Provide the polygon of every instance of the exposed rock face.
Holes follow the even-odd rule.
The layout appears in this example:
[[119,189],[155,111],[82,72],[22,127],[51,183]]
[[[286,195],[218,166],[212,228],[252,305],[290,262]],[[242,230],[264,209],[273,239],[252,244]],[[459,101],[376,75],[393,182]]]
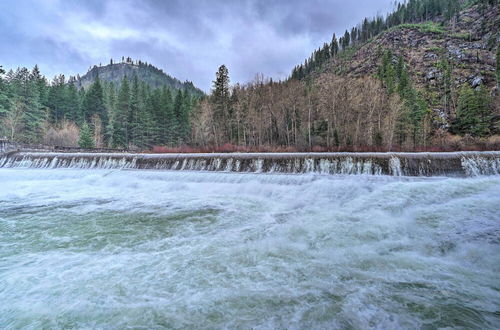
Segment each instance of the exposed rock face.
[[442,72],[438,70],[439,69],[433,67],[427,72],[426,77],[426,78],[428,81],[442,78]]
[[495,71],[496,65],[495,53],[500,37],[498,19],[500,15],[500,7],[491,6],[486,10],[482,10],[478,4],[460,12],[459,16],[445,25],[441,25],[440,20],[436,20],[432,28],[426,28],[425,24],[405,25],[393,28],[384,32],[355,50],[352,55],[334,59],[329,62],[325,70],[339,74],[355,77],[372,76],[377,74],[383,52],[390,49],[395,57],[402,56],[409,70],[413,85],[427,96],[430,105],[435,111],[435,124],[441,127],[449,127],[449,123],[442,122],[453,117],[449,109],[444,111],[443,93],[446,75],[442,67],[443,62],[449,66],[451,87],[454,91],[458,91],[463,83],[469,83],[474,89],[482,85],[492,92],[496,85]]
[[484,78],[480,75],[473,77],[471,81],[471,84],[473,88],[479,87],[483,82],[483,80]]
[[75,81],[78,88],[87,88],[96,78],[98,76],[100,80],[108,82],[120,83],[126,75],[130,80],[136,75],[140,81],[144,81],[153,88],[165,86],[177,89],[187,90],[192,93],[201,95],[204,93],[197,88],[190,82],[182,82],[177,79],[170,76],[159,69],[151,65],[141,64],[128,63],[117,63],[104,66],[95,66],[91,69],[83,76]]

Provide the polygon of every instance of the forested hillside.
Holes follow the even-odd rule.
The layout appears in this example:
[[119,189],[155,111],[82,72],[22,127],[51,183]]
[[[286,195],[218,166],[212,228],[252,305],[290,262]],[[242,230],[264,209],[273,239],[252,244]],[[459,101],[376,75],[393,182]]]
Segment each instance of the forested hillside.
[[499,8],[496,0],[461,1],[457,0],[411,0],[398,4],[394,12],[385,17],[380,16],[362,21],[339,38],[333,35],[332,41],[319,48],[302,64],[295,67],[290,78],[283,82],[274,82],[259,75],[251,84],[229,88],[227,69],[222,67],[210,98],[201,103],[194,118],[193,137],[198,144],[219,144],[225,142],[253,147],[270,146],[305,149],[313,148],[335,150],[402,150],[459,149],[473,147],[499,148],[499,66],[498,62],[499,22]]
[[233,145],[232,149],[255,150],[274,149],[299,150],[455,150],[471,148],[500,148],[500,114],[499,11],[498,0],[409,0],[398,4],[390,15],[365,19],[356,26],[349,29],[339,38],[335,35],[301,64],[294,68],[288,80],[276,82],[259,75],[251,83],[230,85],[229,69],[223,65],[218,70],[211,95],[206,96],[189,82],[182,83],[149,64],[125,58],[119,63],[93,67],[82,77],[57,76],[49,83],[36,66],[31,70],[23,68],[0,74],[0,134],[13,140],[50,144],[149,149],[155,146],[174,147],[184,145],[207,148]]
[[85,75],[76,77],[75,83],[78,88],[88,88],[95,80],[98,76],[102,82],[110,82],[118,84],[122,81],[124,77],[132,77],[137,76],[139,80],[144,82],[152,88],[169,87],[175,89],[182,89],[194,95],[202,96],[204,93],[193,85],[190,81],[183,82],[165,73],[160,69],[148,63],[137,60],[135,61],[129,57],[122,57],[121,61],[117,62],[111,59],[109,64],[104,66],[102,65],[91,67]]
[[[124,66],[136,65],[131,63],[121,63],[91,70],[87,75],[80,79],[73,77],[66,79],[64,75],[57,76],[49,83],[36,65],[32,70],[21,68],[7,72],[0,70],[0,134],[8,139],[24,142],[65,146],[102,147],[136,148],[143,149],[155,145],[175,145],[187,143],[190,139],[190,113],[202,93],[190,83],[181,84],[177,80],[160,73],[156,68],[142,63],[131,71],[123,70]],[[107,80],[99,78],[101,70]],[[131,76],[122,73],[133,72]],[[111,73],[117,67],[116,74]]]

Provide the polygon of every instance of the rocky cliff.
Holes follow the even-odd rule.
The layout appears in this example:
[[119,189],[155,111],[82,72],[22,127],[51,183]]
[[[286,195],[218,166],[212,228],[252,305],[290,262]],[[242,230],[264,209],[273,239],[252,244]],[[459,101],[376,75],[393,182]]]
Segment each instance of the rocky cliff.
[[402,56],[408,68],[412,82],[422,92],[429,103],[435,114],[445,128],[449,126],[450,119],[453,115],[452,111],[453,107],[448,107],[444,104],[443,97],[445,84],[451,84],[450,88],[454,95],[464,83],[469,83],[473,88],[477,88],[481,85],[485,86],[496,99],[496,113],[499,114],[497,80],[495,76],[496,64],[496,58],[495,54],[500,40],[499,28],[500,24],[500,11],[498,6],[487,6],[477,4],[469,6],[464,5],[464,9],[449,21],[440,16],[432,21],[416,24],[403,24],[392,28],[382,33],[363,45],[356,46],[346,51],[339,57],[332,59],[312,75],[324,72],[332,72],[350,77],[376,76],[380,65],[383,52],[390,50],[393,55],[393,61],[396,62],[398,57]]

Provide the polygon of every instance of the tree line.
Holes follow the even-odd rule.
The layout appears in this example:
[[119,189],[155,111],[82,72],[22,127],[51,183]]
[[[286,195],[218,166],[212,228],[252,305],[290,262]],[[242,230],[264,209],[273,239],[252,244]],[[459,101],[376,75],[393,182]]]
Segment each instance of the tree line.
[[[432,112],[429,105],[419,90],[413,86],[407,65],[402,56],[396,56],[389,50],[380,54],[380,61],[377,75],[358,78],[337,75],[333,73],[321,73],[314,80],[302,81],[293,78],[283,82],[276,82],[259,75],[252,82],[242,86],[238,84],[230,87],[229,71],[223,64],[217,72],[211,95],[201,101],[194,110],[192,125],[192,143],[201,146],[221,145],[227,143],[259,149],[265,146],[279,146],[310,150],[314,147],[321,146],[331,150],[350,150],[362,148],[386,150],[407,150],[424,149],[432,145],[436,129],[434,125],[436,114]],[[456,118],[452,121],[451,131],[457,134],[481,137],[499,133],[493,122],[492,98],[483,86],[473,90],[466,82],[452,101],[456,103]]]
[[56,76],[50,84],[36,65],[31,71],[24,67],[6,72],[0,66],[0,134],[12,140],[32,143],[73,144],[80,128],[86,127],[83,131],[87,134],[89,129],[93,137],[93,145],[103,147],[127,148],[131,147],[146,148],[155,145],[176,145],[188,143],[190,137],[190,113],[200,97],[185,90],[165,87],[154,89],[136,76],[124,78],[119,84],[103,82],[97,77],[87,89],[77,89],[75,78],[66,79],[64,75]]

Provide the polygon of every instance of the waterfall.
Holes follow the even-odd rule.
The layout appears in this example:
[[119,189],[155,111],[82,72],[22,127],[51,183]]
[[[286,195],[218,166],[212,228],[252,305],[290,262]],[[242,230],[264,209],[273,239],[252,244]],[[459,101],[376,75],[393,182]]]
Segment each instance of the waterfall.
[[0,167],[11,168],[66,168],[89,169],[141,169],[164,170],[200,171],[250,172],[255,173],[302,173],[356,175],[428,176],[465,176],[496,175],[500,174],[500,152],[421,153],[299,153],[267,154],[263,153],[247,154],[240,153],[230,154],[143,154],[121,153],[65,153],[17,152],[2,156],[0,160]]

